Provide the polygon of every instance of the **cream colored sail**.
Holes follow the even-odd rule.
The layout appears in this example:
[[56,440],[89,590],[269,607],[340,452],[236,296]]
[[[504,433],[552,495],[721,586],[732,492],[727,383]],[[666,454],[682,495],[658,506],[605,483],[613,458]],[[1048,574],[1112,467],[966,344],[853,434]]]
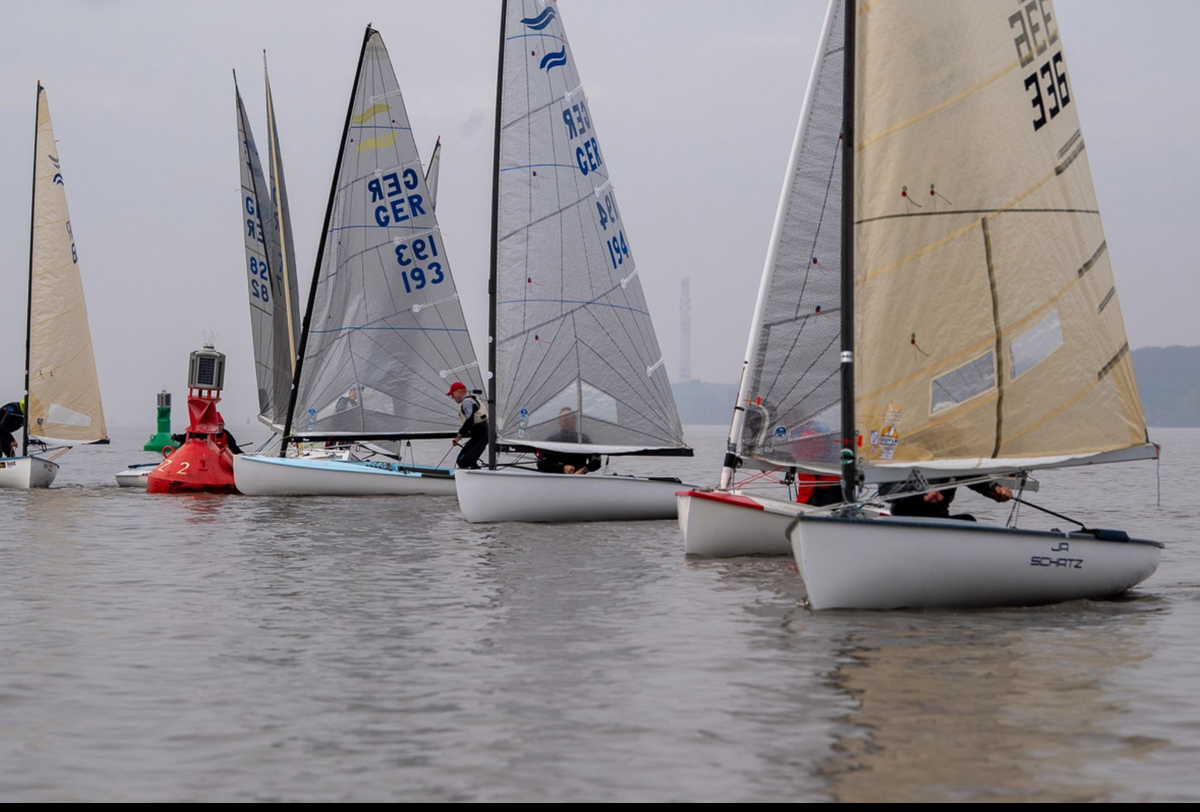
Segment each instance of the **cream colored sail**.
[[857,1],[855,241],[856,412],[864,459],[874,467],[931,462],[944,469],[1003,467],[1005,461],[1020,460],[1025,467],[1100,454],[1135,457],[1148,440],[1077,111],[1075,90],[1052,2]]
[[107,436],[76,248],[65,196],[65,181],[50,118],[45,91],[39,84],[35,163],[30,292],[29,411],[29,434],[66,441],[96,441]]

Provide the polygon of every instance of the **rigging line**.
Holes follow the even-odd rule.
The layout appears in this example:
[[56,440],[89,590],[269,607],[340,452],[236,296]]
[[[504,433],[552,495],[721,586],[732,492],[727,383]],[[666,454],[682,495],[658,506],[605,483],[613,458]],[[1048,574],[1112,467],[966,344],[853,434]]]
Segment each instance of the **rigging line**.
[[1015,495],[1013,501],[1033,508],[1077,525],[1084,530],[1088,529],[1084,524],[1069,517],[1032,503]]

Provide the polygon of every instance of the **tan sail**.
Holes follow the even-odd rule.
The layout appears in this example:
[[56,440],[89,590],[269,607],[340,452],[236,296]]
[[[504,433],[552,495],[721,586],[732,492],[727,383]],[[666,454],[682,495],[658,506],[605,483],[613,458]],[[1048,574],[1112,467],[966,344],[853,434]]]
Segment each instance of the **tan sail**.
[[863,457],[871,464],[958,460],[1035,459],[1097,454],[1146,444],[1145,426],[1079,121],[1071,76],[1052,3],[858,0],[855,231],[856,405]]
[[39,86],[35,165],[30,293],[29,426],[30,435],[68,441],[95,441],[106,437],[106,429],[75,243],[66,202],[64,177],[53,132],[45,90]]

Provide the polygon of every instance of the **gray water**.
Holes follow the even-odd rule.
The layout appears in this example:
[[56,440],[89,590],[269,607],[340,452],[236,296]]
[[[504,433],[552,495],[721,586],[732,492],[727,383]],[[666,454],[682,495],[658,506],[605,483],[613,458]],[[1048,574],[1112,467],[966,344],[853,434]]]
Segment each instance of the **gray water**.
[[[1157,430],[1163,461],[1048,473],[1033,500],[1097,526],[1112,526],[1168,544],[1157,574],[1124,599],[1021,610],[815,613],[803,608],[804,586],[791,559],[687,560],[675,522],[586,525],[468,525],[451,498],[252,498],[237,496],[156,496],[116,487],[113,475],[127,464],[155,458],[138,450],[152,428],[113,430],[113,446],[72,449],[51,491],[0,492],[0,794],[4,801],[1193,801],[1200,798],[1200,657],[1199,430]],[[712,482],[722,458],[722,427],[690,427],[694,460],[628,460],[620,468]],[[962,490],[957,506],[1002,521],[1008,510]],[[1051,528],[1065,523],[1022,507],[1021,526]],[[242,426],[237,439],[248,446],[256,430]],[[441,445],[423,455],[436,463]]]

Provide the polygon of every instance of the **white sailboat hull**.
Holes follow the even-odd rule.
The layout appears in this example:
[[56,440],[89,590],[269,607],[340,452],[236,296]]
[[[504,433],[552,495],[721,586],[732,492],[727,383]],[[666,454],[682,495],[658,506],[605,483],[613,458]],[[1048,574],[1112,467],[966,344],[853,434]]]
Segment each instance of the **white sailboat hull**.
[[793,552],[786,530],[796,516],[809,509],[806,505],[736,492],[704,491],[678,491],[677,498],[679,524],[684,537],[684,548],[687,555],[701,557],[727,557],[751,555],[789,555]]
[[128,488],[147,489],[149,476],[157,464],[152,465],[141,465],[134,467],[132,466],[116,473],[115,477],[119,487]]
[[329,459],[283,458],[247,455],[234,455],[234,484],[242,494],[253,496],[290,496],[313,495],[349,496],[370,495],[418,495],[451,496],[455,494],[454,473],[447,469],[411,469],[393,463]]
[[677,480],[615,475],[567,475],[508,470],[500,471],[459,469],[455,476],[460,507],[467,522],[578,522],[676,519],[677,515],[676,491],[691,487]]
[[25,489],[49,487],[55,480],[59,467],[56,463],[36,456],[23,456],[12,458],[0,458],[0,488]]
[[1102,540],[1086,534],[1022,530],[950,519],[859,518],[801,515],[788,531],[795,557],[806,585],[810,607],[816,610],[839,608],[878,609],[933,607],[957,608],[1041,605],[1079,599],[1101,599],[1120,594],[1148,578],[1157,568],[1161,553],[1160,543],[1143,540]]

